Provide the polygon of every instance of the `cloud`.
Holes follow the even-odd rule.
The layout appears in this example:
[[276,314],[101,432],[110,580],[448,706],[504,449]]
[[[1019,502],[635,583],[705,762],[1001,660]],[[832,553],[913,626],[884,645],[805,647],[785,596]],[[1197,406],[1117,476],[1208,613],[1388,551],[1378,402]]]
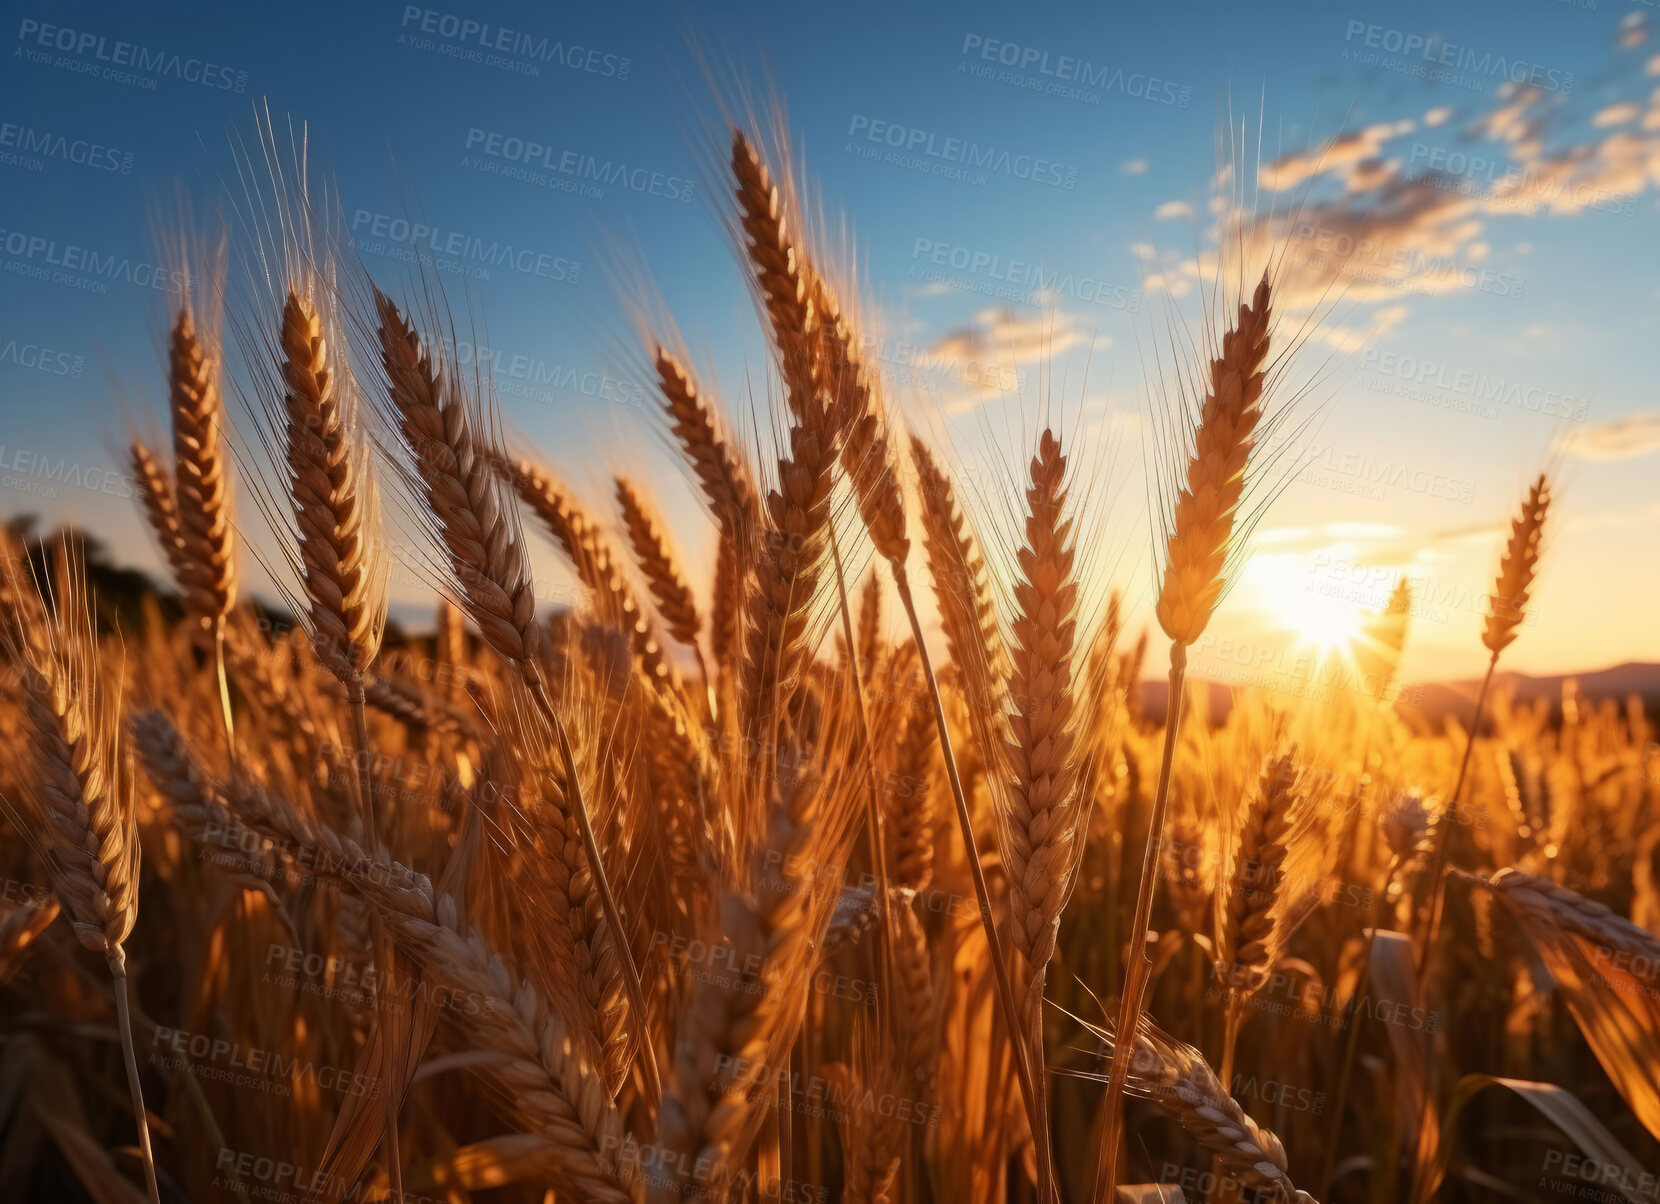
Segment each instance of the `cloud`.
[[1396,328],[1411,312],[1409,306],[1398,304],[1381,307],[1370,315],[1364,326],[1356,327],[1330,322],[1322,322],[1316,336],[1342,354],[1353,354],[1372,344]]
[[1638,117],[1640,111],[1636,103],[1629,101],[1624,101],[1611,104],[1598,111],[1591,119],[1592,126],[1596,128],[1606,128],[1630,123]]
[[1286,191],[1320,175],[1365,164],[1378,158],[1384,145],[1393,140],[1411,133],[1417,127],[1412,120],[1375,124],[1354,133],[1340,136],[1324,146],[1282,156],[1261,168],[1258,173],[1258,185],[1272,191]]
[[1660,411],[1647,411],[1578,430],[1567,441],[1567,451],[1581,459],[1599,461],[1612,461],[1638,458],[1660,449]]
[[1145,175],[1149,168],[1148,160],[1144,158],[1135,158],[1122,163],[1119,168],[1121,174],[1129,176]]
[[[1453,115],[1444,107],[1431,109],[1420,118],[1372,124],[1321,147],[1282,156],[1259,170],[1259,186],[1277,193],[1297,192],[1269,209],[1242,202],[1222,212],[1219,244],[1230,249],[1230,269],[1256,270],[1275,259],[1282,308],[1315,309],[1336,295],[1353,304],[1397,301],[1407,294],[1444,295],[1479,290],[1501,296],[1520,296],[1528,283],[1513,266],[1528,244],[1507,250],[1489,228],[1500,218],[1522,216],[1563,218],[1590,212],[1631,213],[1636,198],[1660,188],[1660,88],[1638,98],[1607,98],[1576,127],[1568,95],[1506,84],[1482,108],[1460,115],[1458,134],[1432,140],[1420,131],[1448,125]],[[1202,260],[1188,259],[1181,270],[1208,280]],[[1350,332],[1340,332],[1336,343],[1347,346]],[[1646,93],[1652,87],[1632,76]]]
[[[1021,393],[1027,365],[1041,362],[1085,341],[1080,321],[1063,311],[1053,310],[1028,316],[1006,307],[991,307],[976,313],[967,325],[954,329],[910,359],[906,366],[921,385],[938,389],[940,404],[951,414],[971,408],[989,397]],[[1108,346],[1109,341],[1098,337],[1092,345],[1096,347]]]
[[1174,200],[1162,203],[1155,210],[1154,215],[1157,220],[1168,220],[1191,217],[1193,213],[1192,205],[1184,201]]

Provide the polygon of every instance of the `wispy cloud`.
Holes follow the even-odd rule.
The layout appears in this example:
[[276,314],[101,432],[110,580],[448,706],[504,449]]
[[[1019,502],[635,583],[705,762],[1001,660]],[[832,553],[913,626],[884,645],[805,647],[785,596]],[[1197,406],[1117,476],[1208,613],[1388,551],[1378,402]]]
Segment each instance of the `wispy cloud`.
[[[1342,134],[1327,144],[1285,154],[1259,167],[1257,186],[1280,199],[1268,212],[1224,212],[1225,242],[1260,264],[1274,248],[1282,251],[1281,304],[1312,307],[1336,294],[1358,304],[1399,300],[1402,294],[1438,295],[1480,291],[1501,296],[1525,296],[1526,282],[1514,265],[1517,251],[1495,238],[1492,228],[1504,217],[1568,218],[1594,211],[1631,214],[1637,198],[1660,187],[1660,93],[1641,73],[1660,74],[1660,55],[1645,61],[1618,52],[1593,107],[1576,96],[1516,85],[1504,85],[1480,107],[1457,114],[1446,105]],[[1623,21],[1616,31],[1616,44],[1627,49],[1647,39],[1648,24]],[[1155,212],[1160,217],[1191,214],[1186,202],[1170,201]],[[1190,260],[1183,269],[1203,273],[1204,263]]]
[[1567,451],[1580,459],[1598,461],[1613,461],[1637,458],[1660,450],[1660,411],[1647,411],[1578,430],[1567,441]]
[[1076,344],[1082,336],[1070,317],[1061,310],[1035,315],[1023,315],[1007,307],[993,307],[977,312],[970,325],[949,332],[930,349],[932,353],[948,360],[959,358],[993,363],[1001,367],[1016,367],[1045,359]]

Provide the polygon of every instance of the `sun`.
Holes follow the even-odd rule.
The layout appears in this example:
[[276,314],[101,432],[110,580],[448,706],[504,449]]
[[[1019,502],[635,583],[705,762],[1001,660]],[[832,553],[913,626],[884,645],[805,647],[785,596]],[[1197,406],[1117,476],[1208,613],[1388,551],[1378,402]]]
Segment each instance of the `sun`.
[[1296,606],[1282,612],[1281,617],[1285,625],[1294,632],[1298,643],[1323,653],[1347,650],[1360,635],[1360,613],[1355,607],[1340,600],[1305,595]]
[[1352,600],[1316,588],[1299,557],[1283,554],[1269,554],[1256,556],[1247,566],[1246,577],[1259,605],[1275,626],[1291,633],[1295,646],[1312,650],[1318,654],[1345,653],[1360,635],[1363,616]]

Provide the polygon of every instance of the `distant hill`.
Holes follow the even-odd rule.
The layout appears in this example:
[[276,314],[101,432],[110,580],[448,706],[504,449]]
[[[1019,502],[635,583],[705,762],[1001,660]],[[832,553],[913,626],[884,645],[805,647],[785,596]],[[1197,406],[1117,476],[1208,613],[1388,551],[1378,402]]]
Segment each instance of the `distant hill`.
[[[1571,677],[1578,682],[1581,698],[1592,701],[1608,698],[1621,702],[1635,693],[1649,710],[1660,709],[1660,663],[1629,662],[1601,670],[1570,674],[1539,676],[1501,672],[1495,676],[1495,688],[1509,688],[1518,701],[1531,702],[1543,699],[1559,707],[1564,682]],[[1405,709],[1431,723],[1439,724],[1448,713],[1467,719],[1480,686],[1480,679],[1440,683],[1415,683],[1406,690],[1412,704]],[[1168,689],[1164,680],[1147,680],[1142,685],[1143,708],[1149,719],[1160,720],[1165,712]],[[1213,720],[1224,720],[1231,706],[1231,687],[1208,681],[1208,699]]]

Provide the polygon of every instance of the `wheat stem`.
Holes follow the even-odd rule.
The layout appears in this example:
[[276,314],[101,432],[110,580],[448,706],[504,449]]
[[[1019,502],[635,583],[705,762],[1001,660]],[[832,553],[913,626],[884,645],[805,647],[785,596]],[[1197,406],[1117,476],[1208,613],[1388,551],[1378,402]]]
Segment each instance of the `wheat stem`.
[[1356,986],[1346,1004],[1341,1030],[1345,1035],[1345,1044],[1333,1097],[1333,1111],[1331,1128],[1322,1157],[1321,1170],[1317,1182],[1319,1199],[1329,1196],[1331,1180],[1334,1171],[1347,1095],[1358,1045],[1359,1025],[1357,1016],[1359,1005],[1370,985],[1370,960],[1376,933],[1382,925],[1382,911],[1402,859],[1397,855],[1392,857],[1382,888],[1374,902],[1373,922],[1365,937]]
[[1037,1119],[1034,1084],[1008,972],[1008,959],[996,925],[989,888],[984,875],[967,800],[958,771],[941,697],[904,564],[889,562],[896,588],[909,620],[933,711],[938,735],[974,885],[980,916],[992,962],[1000,1013],[1011,1044],[1025,1108],[1036,1125]]
[[[1157,860],[1168,806],[1169,787],[1177,734],[1181,719],[1187,654],[1185,644],[1172,640],[1165,734],[1160,773],[1143,857],[1116,1033],[1136,1035],[1143,1011],[1145,993],[1152,964],[1146,953],[1156,877]],[[1117,1186],[1117,1161],[1123,1117],[1123,1090],[1129,1071],[1130,1055],[1122,1052],[1129,1042],[1120,1041],[1114,1050],[1105,1091],[1104,1105],[1106,1112],[1103,1124],[1094,1199],[1100,1202],[1113,1200]]]
[[159,1191],[149,1130],[132,1033],[128,983],[123,955],[118,948],[109,961],[124,1059],[132,1103],[137,1123],[140,1146],[150,1204],[159,1204]]
[[1448,834],[1459,813],[1460,802],[1485,705],[1494,675],[1499,654],[1496,649],[1491,655],[1476,702],[1471,725],[1454,790],[1442,812],[1437,828],[1428,882],[1430,893],[1425,930],[1417,967],[1420,978],[1427,972],[1439,933],[1445,893],[1445,873]]

